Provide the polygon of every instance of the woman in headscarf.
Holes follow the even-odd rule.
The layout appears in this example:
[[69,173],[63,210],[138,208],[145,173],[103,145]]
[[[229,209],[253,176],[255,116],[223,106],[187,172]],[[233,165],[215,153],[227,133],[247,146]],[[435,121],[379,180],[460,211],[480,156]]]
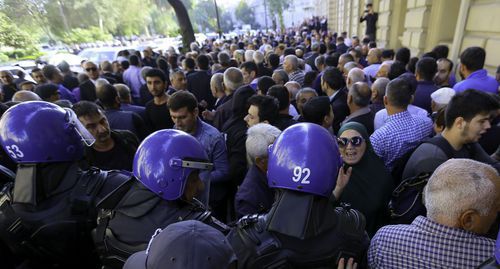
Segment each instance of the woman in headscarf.
[[366,128],[362,124],[355,122],[349,122],[341,127],[338,134],[338,143],[343,161],[348,167],[352,167],[352,175],[340,198],[340,202],[349,203],[353,209],[357,209],[365,215],[367,224],[366,229],[371,238],[379,228],[387,223],[388,215],[387,207],[393,187],[393,182],[390,173],[386,170],[383,162],[375,153],[372,148]]

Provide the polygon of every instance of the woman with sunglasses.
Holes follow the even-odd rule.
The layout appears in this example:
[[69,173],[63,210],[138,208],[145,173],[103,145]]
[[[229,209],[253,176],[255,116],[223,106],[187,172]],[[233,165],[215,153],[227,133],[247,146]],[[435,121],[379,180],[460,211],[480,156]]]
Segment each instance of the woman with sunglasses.
[[370,237],[374,235],[378,228],[386,224],[388,216],[387,206],[393,187],[392,179],[390,174],[386,169],[382,160],[375,154],[369,140],[369,136],[366,129],[362,124],[355,122],[349,122],[341,127],[338,134],[338,144],[345,168],[352,167],[352,175],[340,198],[340,202],[349,203],[353,208],[362,212],[366,218],[366,230]]

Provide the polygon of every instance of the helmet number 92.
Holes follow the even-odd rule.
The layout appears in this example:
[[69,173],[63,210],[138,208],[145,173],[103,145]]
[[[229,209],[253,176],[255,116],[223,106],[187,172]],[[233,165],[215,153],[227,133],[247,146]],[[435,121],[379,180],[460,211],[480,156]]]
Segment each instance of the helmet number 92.
[[308,179],[310,176],[311,172],[309,168],[304,168],[297,166],[296,166],[293,171],[293,175],[292,180],[295,182],[299,182],[302,184],[310,184],[310,182]]
[[20,158],[24,157],[24,153],[21,151],[17,145],[12,145],[10,146],[6,146],[7,153],[8,152],[11,156],[13,158]]

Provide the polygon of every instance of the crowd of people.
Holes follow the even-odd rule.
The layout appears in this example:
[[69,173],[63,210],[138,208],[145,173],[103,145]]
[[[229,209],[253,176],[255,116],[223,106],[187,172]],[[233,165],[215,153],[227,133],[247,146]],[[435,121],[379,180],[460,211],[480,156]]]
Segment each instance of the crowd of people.
[[[82,62],[83,74],[73,74],[66,62],[32,70],[33,82],[14,78],[10,71],[0,71],[0,129],[2,190],[0,194],[0,256],[6,268],[356,268],[474,268],[500,263],[500,255],[494,256],[500,209],[500,67],[494,79],[484,68],[486,53],[481,47],[464,48],[458,64],[448,59],[448,47],[442,44],[416,58],[408,48],[379,48],[374,40],[325,31],[326,23],[317,18],[301,31],[292,31],[280,36],[266,35],[193,43],[184,54],[172,50],[156,53],[150,47],[137,54],[121,53],[115,62]],[[421,187],[402,201],[400,197],[417,178]],[[419,208],[419,214],[397,214],[396,207]]]

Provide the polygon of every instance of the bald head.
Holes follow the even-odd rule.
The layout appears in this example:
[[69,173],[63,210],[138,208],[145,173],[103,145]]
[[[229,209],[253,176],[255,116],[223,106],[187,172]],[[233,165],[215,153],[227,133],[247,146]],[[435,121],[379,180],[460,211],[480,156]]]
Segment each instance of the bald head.
[[383,97],[385,94],[387,85],[390,81],[388,78],[382,77],[380,78],[378,78],[372,85],[372,89],[371,87],[372,93],[372,101],[378,101],[383,102]]
[[352,86],[354,83],[361,82],[366,82],[364,71],[357,67],[350,70],[347,77],[347,84],[348,88]]
[[380,63],[381,58],[382,54],[382,50],[377,48],[373,48],[371,49],[370,49],[367,55],[367,61],[371,66],[371,64]]
[[230,67],[232,68],[228,68],[224,73],[224,77],[223,80],[226,91],[226,95],[227,93],[228,95],[233,92],[242,85],[244,81],[242,72],[237,68],[233,67]]
[[478,218],[492,214],[493,217],[490,223],[484,223],[485,219],[478,223],[475,230],[472,226],[471,231],[478,233],[487,232],[497,214],[499,205],[500,177],[497,171],[489,165],[469,159],[450,159],[438,167],[431,176],[424,190],[424,202],[427,209],[427,217],[443,225],[459,228],[466,222],[462,217],[467,214],[476,212]]
[[377,79],[378,78],[382,77],[386,77],[387,79],[388,75],[388,74],[390,70],[391,65],[392,67],[393,61],[391,60],[387,61],[384,61],[379,68],[379,69],[376,74]]
[[41,101],[42,99],[35,93],[31,91],[24,90],[20,90],[15,93],[12,98],[12,101],[17,102],[36,101]]
[[287,89],[289,92],[291,96],[291,100],[295,100],[295,97],[298,92],[299,91],[301,87],[299,83],[295,81],[290,81],[284,84],[284,85]]
[[371,95],[371,91],[367,83],[363,82],[356,82],[349,88],[348,99],[348,103],[351,102],[358,107],[365,107],[369,105],[370,103]]

